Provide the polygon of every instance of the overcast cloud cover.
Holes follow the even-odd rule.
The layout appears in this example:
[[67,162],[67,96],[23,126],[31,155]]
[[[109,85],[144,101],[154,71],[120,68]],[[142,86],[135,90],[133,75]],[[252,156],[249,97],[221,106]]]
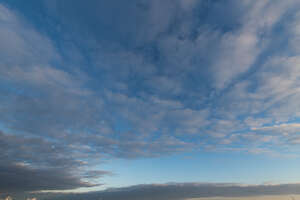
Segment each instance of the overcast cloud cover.
[[0,3],[0,179],[9,181],[0,183],[0,192],[13,192],[73,189],[101,184],[101,177],[110,176],[114,173],[93,168],[107,160],[116,158],[131,159],[157,157],[183,152],[200,151],[240,152],[254,154],[294,157],[299,155],[300,134],[300,47],[300,2],[296,0],[216,0],[133,0],[129,1],[115,0],[25,0],[5,0]]

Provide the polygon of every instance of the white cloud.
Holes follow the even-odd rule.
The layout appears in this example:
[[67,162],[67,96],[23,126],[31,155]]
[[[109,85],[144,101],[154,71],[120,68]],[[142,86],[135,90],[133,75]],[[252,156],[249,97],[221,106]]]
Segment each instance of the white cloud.
[[247,11],[245,15],[242,19],[243,20],[240,29],[227,33],[222,37],[220,45],[220,52],[214,65],[214,69],[216,86],[219,89],[224,88],[240,75],[248,71],[257,60],[259,56],[265,49],[267,44],[271,42],[271,38],[266,37],[273,31],[272,29],[275,24],[280,22],[280,18],[296,3],[293,1],[271,1],[265,0],[263,1],[243,1],[242,4],[247,7]]

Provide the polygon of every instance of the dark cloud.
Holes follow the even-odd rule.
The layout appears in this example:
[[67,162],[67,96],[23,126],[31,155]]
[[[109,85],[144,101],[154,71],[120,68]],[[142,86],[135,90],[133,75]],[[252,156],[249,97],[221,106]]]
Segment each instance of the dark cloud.
[[70,173],[69,169],[50,168],[42,169],[36,169],[26,166],[18,164],[4,165],[4,163],[0,163],[0,180],[1,178],[0,187],[0,192],[12,193],[19,192],[29,191],[46,190],[56,190],[75,189],[79,187],[88,187],[97,186],[90,183],[81,181],[79,177],[74,175]]
[[96,185],[87,181],[90,181],[111,173],[106,171],[84,171],[80,168],[84,165],[76,158],[74,158],[72,151],[63,145],[56,142],[50,142],[40,138],[35,138],[18,135],[5,134],[0,131],[0,149],[1,153],[0,158],[0,192],[10,192],[14,193],[19,192],[25,192],[43,190],[54,190],[75,189],[79,187],[91,187]]
[[214,197],[244,197],[266,195],[283,195],[300,194],[300,185],[296,184],[282,185],[266,185],[246,186],[231,184],[219,184],[184,183],[180,184],[169,184],[147,185],[139,185],[126,188],[113,189],[109,189],[105,191],[101,192],[94,192],[81,194],[49,195],[52,197],[41,197],[41,199],[51,199],[58,200],[62,199],[66,200],[70,199],[74,200],[79,199],[92,199],[115,200],[121,199],[126,200],[183,200],[189,198]]

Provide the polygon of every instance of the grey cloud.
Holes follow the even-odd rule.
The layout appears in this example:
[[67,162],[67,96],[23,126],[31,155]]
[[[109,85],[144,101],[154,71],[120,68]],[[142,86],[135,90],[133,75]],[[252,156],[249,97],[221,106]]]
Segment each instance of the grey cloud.
[[1,160],[1,164],[6,162],[10,163],[21,162],[25,161],[29,164],[35,164],[41,166],[56,166],[60,167],[71,166],[76,166],[78,163],[70,157],[65,154],[71,153],[62,145],[58,143],[46,141],[45,139],[31,137],[27,137],[23,135],[18,135],[6,134],[0,131],[0,148],[2,153],[0,154]]
[[[9,78],[15,74],[5,70],[9,67],[14,67],[21,64],[24,70],[33,65],[40,64],[44,64],[51,60],[55,59],[59,59],[59,55],[56,52],[54,47],[49,39],[45,36],[35,31],[32,25],[28,23],[20,16],[6,7],[2,3],[0,6],[1,15],[0,18],[1,24],[0,35],[1,47],[1,52],[0,56],[1,60],[0,77]],[[29,44],[40,44],[34,46]]]
[[[0,79],[2,83],[9,87],[0,88],[2,94],[0,111],[7,114],[1,116],[2,123],[15,130],[26,132],[30,132],[30,134],[46,134],[45,132],[53,134],[65,123],[73,116],[79,116],[74,112],[80,112],[77,107],[84,107],[86,97],[91,95],[90,91],[82,86],[83,85],[82,74],[79,78],[74,71],[70,73],[56,67],[52,62],[61,62],[60,57],[54,45],[50,39],[36,31],[33,26],[22,20],[21,16],[7,8],[1,5],[1,18],[4,22],[1,26],[0,34],[4,34],[1,38],[2,48],[1,52]],[[101,99],[94,104],[94,106],[101,104]],[[23,92],[16,94],[14,90],[23,91]],[[36,123],[37,118],[41,119],[40,123]],[[85,105],[87,113],[89,108]],[[19,118],[19,120],[11,120],[14,118]],[[5,34],[8,32],[12,32],[12,34]],[[65,102],[68,102],[67,107]]]
[[119,199],[130,200],[182,200],[190,198],[211,197],[245,197],[249,196],[272,195],[284,195],[299,194],[300,189],[298,184],[274,185],[260,185],[246,186],[235,184],[217,184],[195,183],[185,183],[179,184],[162,184],[144,185],[140,185],[124,188],[109,189],[102,192],[94,192],[82,194],[54,195],[48,198],[40,198],[43,199],[53,199],[57,200],[62,199],[92,199],[115,200]]
[[[120,158],[128,158],[151,157],[156,157],[162,154],[171,154],[177,152],[182,152],[193,148],[195,145],[188,142],[181,141],[175,137],[166,135],[153,138],[153,135],[144,136],[139,133],[129,132],[121,135],[119,139],[115,139],[93,134],[94,135],[83,134],[75,136],[70,136],[66,138],[62,138],[76,151],[80,151],[83,155],[89,156],[89,158],[106,158],[104,157],[109,156]],[[151,140],[151,142],[145,142],[145,139]]]
[[104,176],[105,175],[114,175],[110,172],[101,170],[92,170],[85,172],[83,175],[84,178],[89,179],[96,179]]
[[[80,159],[85,157],[81,156],[74,157],[74,149],[66,147],[64,144],[57,142],[50,142],[40,138],[17,135],[7,134],[0,132],[0,181],[0,192],[10,192],[14,193],[19,192],[25,192],[43,190],[55,190],[74,189],[80,187],[91,187],[96,185],[91,183],[91,181],[110,174],[110,172],[104,171],[94,171],[84,170],[84,165]],[[85,182],[81,180],[86,180]]]
[[18,165],[8,165],[4,163],[0,163],[0,180],[1,178],[0,187],[0,192],[11,193],[22,192],[27,191],[54,190],[75,189],[79,187],[89,187],[96,186],[90,183],[81,181],[79,178],[69,173],[67,169],[62,170],[60,169],[34,169],[26,166]]

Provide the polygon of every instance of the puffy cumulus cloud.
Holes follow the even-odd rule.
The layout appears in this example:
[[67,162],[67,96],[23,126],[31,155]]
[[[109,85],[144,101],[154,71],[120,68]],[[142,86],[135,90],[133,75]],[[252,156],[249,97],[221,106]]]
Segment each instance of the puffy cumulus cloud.
[[170,200],[168,199],[181,200],[195,198],[208,198],[219,197],[220,199],[228,197],[232,198],[237,197],[241,198],[252,197],[256,199],[258,196],[265,195],[292,195],[299,194],[299,184],[281,185],[249,185],[227,184],[218,184],[196,183],[173,183],[169,184],[163,184],[141,185],[134,186],[126,188],[122,188],[110,189],[100,192],[94,192],[82,194],[78,194],[52,195],[49,197],[41,197],[41,199],[84,199],[86,198],[93,199],[116,200],[114,199],[135,200],[141,199],[146,200],[150,199],[155,200]]

